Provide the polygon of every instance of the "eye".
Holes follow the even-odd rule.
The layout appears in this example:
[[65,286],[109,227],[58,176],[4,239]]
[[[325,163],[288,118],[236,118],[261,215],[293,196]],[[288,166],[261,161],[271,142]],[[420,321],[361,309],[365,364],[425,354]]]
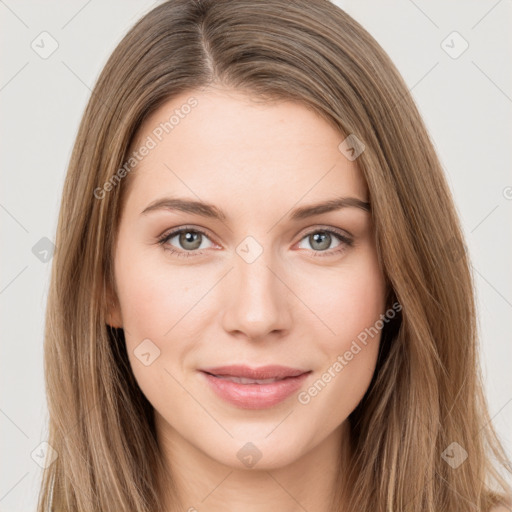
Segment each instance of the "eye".
[[[167,250],[179,257],[187,257],[201,255],[203,249],[214,247],[206,233],[199,229],[190,227],[183,227],[164,234],[158,239],[158,243]],[[305,240],[313,251],[313,256],[326,256],[338,254],[344,251],[349,247],[353,246],[353,240],[341,232],[332,228],[327,229],[318,229],[309,233],[300,240],[299,245]],[[210,245],[203,245],[205,241],[210,241]],[[338,244],[332,247],[333,242]],[[299,246],[300,249],[308,248]]]
[[[306,241],[314,252],[313,256],[326,256],[340,253],[353,245],[353,240],[336,230],[330,229],[318,229],[311,232],[301,239],[301,242]],[[332,246],[332,242],[337,242],[337,245]],[[299,244],[299,248],[303,248]]]
[[213,245],[205,245],[202,243],[209,239],[206,233],[198,229],[185,227],[165,234],[157,241],[167,250],[177,255],[187,257],[197,255],[193,253],[201,254],[201,250],[209,248]]

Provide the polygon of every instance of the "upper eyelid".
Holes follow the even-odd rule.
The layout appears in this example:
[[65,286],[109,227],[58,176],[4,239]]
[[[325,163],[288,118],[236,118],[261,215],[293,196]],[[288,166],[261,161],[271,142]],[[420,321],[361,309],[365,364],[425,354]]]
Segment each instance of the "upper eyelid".
[[[341,242],[346,242],[343,238],[353,241],[353,235],[347,231],[342,229],[324,225],[319,225],[315,226],[311,226],[304,229],[298,241],[300,241],[305,237],[312,233],[324,231],[331,233],[339,237]],[[219,245],[209,233],[205,229],[197,227],[184,225],[186,226],[172,229],[170,231],[159,236],[157,240],[163,241],[168,240],[181,233],[187,231],[195,231],[200,233],[209,238],[212,243]],[[200,252],[196,250],[187,252]]]
[[340,228],[336,228],[332,226],[322,225],[316,225],[316,226],[304,228],[303,235],[302,233],[301,239],[311,233],[316,232],[326,231],[327,232],[331,232],[339,236],[343,236],[347,238],[353,239],[354,237],[349,231]]

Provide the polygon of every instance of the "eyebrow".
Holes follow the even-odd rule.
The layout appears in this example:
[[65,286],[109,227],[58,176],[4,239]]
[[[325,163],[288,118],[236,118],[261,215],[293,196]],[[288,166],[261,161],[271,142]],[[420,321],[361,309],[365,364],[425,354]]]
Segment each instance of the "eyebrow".
[[[226,214],[220,209],[214,205],[206,202],[192,200],[179,198],[168,198],[170,197],[156,200],[147,206],[140,214],[146,214],[152,211],[159,210],[175,210],[224,221],[227,219]],[[351,207],[360,209],[366,212],[370,212],[370,203],[366,202],[354,197],[340,197],[315,204],[297,208],[288,215],[291,220],[299,220],[313,216],[345,208]]]

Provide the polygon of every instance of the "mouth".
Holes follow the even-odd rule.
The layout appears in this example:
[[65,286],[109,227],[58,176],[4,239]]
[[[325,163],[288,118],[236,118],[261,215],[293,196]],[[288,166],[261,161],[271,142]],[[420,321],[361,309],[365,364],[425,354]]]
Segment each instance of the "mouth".
[[200,372],[216,395],[231,404],[243,409],[261,409],[271,407],[283,401],[300,388],[311,371],[274,365],[256,368],[240,365],[233,365],[221,367],[201,369]]
[[280,379],[276,378],[262,379],[252,379],[248,378],[231,376],[227,375],[217,375],[208,373],[208,374],[221,379],[241,384],[258,384],[262,385],[264,384],[268,384],[290,378],[295,378],[293,377],[287,377]]

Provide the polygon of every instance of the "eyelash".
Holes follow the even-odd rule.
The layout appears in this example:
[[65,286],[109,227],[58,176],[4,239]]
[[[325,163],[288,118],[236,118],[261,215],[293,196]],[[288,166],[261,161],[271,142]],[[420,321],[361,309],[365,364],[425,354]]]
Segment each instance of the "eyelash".
[[[209,238],[208,234],[200,229],[191,227],[184,227],[164,234],[158,238],[158,243],[166,250],[179,257],[190,257],[202,255],[202,252],[197,250],[191,251],[178,250],[167,244],[167,242],[175,236],[185,232],[191,232],[198,233],[208,238]],[[352,239],[343,234],[339,231],[332,228],[327,229],[315,229],[305,234],[300,240],[300,241],[309,236],[316,233],[327,233],[338,238],[341,243],[339,247],[333,250],[313,251],[313,257],[319,257],[332,256],[340,253],[344,251],[349,247],[352,247],[354,243]]]

